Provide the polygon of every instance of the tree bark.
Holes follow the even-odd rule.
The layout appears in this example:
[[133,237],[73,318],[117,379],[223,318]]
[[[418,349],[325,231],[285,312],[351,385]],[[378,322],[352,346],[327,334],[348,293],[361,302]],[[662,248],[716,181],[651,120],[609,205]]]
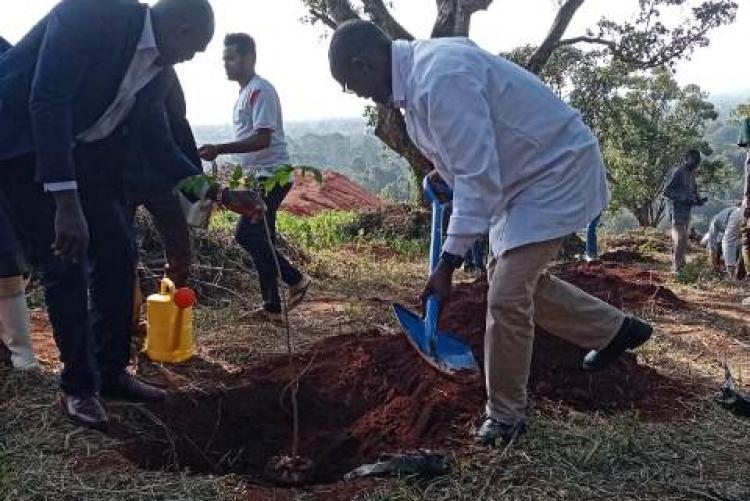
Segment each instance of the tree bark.
[[398,110],[381,106],[377,106],[377,124],[375,128],[375,135],[390,148],[404,157],[410,165],[414,175],[418,179],[420,179],[434,168],[431,162],[422,154],[411,140],[407,132],[404,118],[401,112]]
[[371,21],[376,24],[392,38],[395,40],[413,40],[414,36],[409,33],[392,15],[382,0],[363,0],[364,11],[370,17]]
[[486,10],[493,0],[436,0],[438,11],[437,17],[431,35],[432,38],[452,37],[467,37],[469,33],[471,18],[473,14],[479,10]]
[[543,42],[532,55],[526,65],[526,68],[533,73],[538,74],[553,54],[574,16],[585,0],[566,0],[560,8],[551,28]]
[[335,21],[337,25],[352,19],[358,19],[359,17],[352,7],[348,0],[326,0],[325,4],[328,16]]

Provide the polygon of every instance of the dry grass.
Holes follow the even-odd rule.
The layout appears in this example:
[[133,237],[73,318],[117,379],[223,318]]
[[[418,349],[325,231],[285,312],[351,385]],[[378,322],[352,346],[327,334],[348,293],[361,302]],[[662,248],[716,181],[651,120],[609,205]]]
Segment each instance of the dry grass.
[[[635,414],[605,415],[576,412],[551,402],[538,402],[532,413],[532,427],[520,443],[494,450],[466,445],[464,429],[457,434],[457,469],[450,475],[429,481],[408,478],[368,483],[356,498],[381,501],[454,500],[676,500],[737,501],[750,499],[750,421],[732,415],[712,404],[709,390],[690,401],[675,402],[675,406],[690,406],[692,418],[678,422],[646,423]],[[117,443],[103,435],[71,426],[59,413],[55,403],[56,385],[50,364],[40,374],[22,375],[0,366],[0,499],[17,500],[123,501],[148,500],[295,500],[332,499],[333,487],[297,490],[258,488],[235,476],[218,476],[139,470],[117,453]],[[379,246],[362,244],[312,253],[306,266],[317,281],[307,301],[292,315],[296,351],[326,336],[394,326],[388,303],[396,299],[413,305],[426,271],[423,263],[411,254],[387,253]],[[721,375],[718,364],[725,359],[747,378],[750,338],[738,300],[745,294],[744,288],[713,278],[693,284],[666,283],[680,296],[697,306],[691,310],[676,312],[647,308],[638,313],[655,322],[660,333],[641,353],[641,360],[674,377],[718,387]],[[220,294],[215,286],[215,303],[197,310],[198,342],[205,369],[199,365],[186,369],[150,365],[152,373],[184,388],[199,380],[204,385],[210,366],[220,366],[227,376],[271,353],[284,351],[284,332],[243,320],[240,314],[258,297],[247,264],[230,255],[234,264],[204,270],[205,283],[241,283],[241,297]],[[115,421],[132,412],[147,412],[144,407],[126,404],[109,404],[110,414]],[[641,248],[662,247],[661,239],[652,245],[647,238],[637,241]],[[661,252],[655,268],[666,270],[666,256]]]

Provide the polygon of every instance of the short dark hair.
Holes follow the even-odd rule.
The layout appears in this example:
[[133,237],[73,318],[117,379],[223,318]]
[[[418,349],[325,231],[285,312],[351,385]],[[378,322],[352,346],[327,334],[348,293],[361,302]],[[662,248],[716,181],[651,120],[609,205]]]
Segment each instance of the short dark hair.
[[389,53],[393,40],[374,23],[358,19],[347,21],[338,26],[332,37],[329,48],[329,62],[336,73],[351,61],[356,56],[372,55],[378,53]]
[[685,161],[688,163],[694,164],[700,162],[701,158],[701,153],[699,150],[695,149],[690,149],[686,152],[685,157]]
[[231,46],[235,47],[238,52],[243,55],[251,54],[256,55],[256,45],[253,37],[245,33],[230,33],[225,36],[224,43],[225,47]]

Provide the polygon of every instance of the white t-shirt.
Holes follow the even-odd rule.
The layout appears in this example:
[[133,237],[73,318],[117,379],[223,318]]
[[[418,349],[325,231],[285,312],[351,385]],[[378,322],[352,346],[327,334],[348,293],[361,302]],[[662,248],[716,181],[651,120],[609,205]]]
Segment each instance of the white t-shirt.
[[245,171],[261,177],[271,175],[279,167],[290,164],[290,158],[288,154],[283,127],[282,113],[279,98],[272,84],[256,74],[251,80],[241,91],[234,107],[233,116],[233,124],[236,140],[246,139],[259,129],[272,129],[271,142],[269,147],[262,150],[236,155]]

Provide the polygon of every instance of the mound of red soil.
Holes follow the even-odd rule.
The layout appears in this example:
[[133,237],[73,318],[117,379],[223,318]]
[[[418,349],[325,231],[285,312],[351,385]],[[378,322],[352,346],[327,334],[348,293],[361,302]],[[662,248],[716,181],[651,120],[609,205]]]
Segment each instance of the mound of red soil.
[[313,215],[326,210],[362,210],[380,207],[383,203],[379,198],[345,176],[334,171],[326,171],[323,175],[323,183],[318,183],[311,174],[301,175],[301,173],[295,173],[295,183],[282,204],[282,209],[297,215]]
[[561,278],[577,286],[587,292],[619,308],[629,310],[637,310],[645,307],[656,306],[671,309],[683,309],[688,307],[687,303],[675,295],[673,291],[666,287],[657,273],[632,268],[614,263],[607,262],[603,263],[578,263],[564,267],[555,274]]
[[[264,472],[270,458],[288,453],[292,442],[289,383],[299,375],[300,454],[315,461],[310,483],[331,482],[358,464],[376,459],[380,453],[426,447],[440,448],[465,440],[472,425],[481,412],[485,395],[482,377],[446,378],[423,362],[403,336],[372,332],[359,335],[339,336],[320,341],[290,364],[285,356],[267,360],[232,381],[233,386],[218,390],[209,377],[200,390],[184,390],[165,403],[149,406],[149,414],[128,407],[110,432],[124,441],[123,454],[144,468],[186,468],[201,472],[242,474],[256,482],[270,482]],[[694,389],[637,363],[635,356],[627,356],[607,370],[592,376],[577,369],[584,351],[537,330],[529,387],[532,401],[546,406],[545,402],[561,403],[583,412],[636,412],[648,420],[669,420],[689,415],[678,404],[680,400],[693,398]],[[481,363],[484,331],[486,281],[457,285],[454,298],[443,313],[442,326],[469,341]],[[607,279],[610,268],[579,270],[575,266],[565,271],[571,277],[585,278],[583,286],[595,284],[596,273],[604,273],[603,283],[588,290],[593,293],[601,292],[607,285],[623,286],[625,270],[616,270],[620,281]],[[619,293],[608,298],[633,297]]]
[[653,262],[652,258],[645,256],[639,252],[634,250],[626,249],[620,248],[622,249],[615,249],[601,254],[600,260],[604,262],[630,263],[639,262]]

